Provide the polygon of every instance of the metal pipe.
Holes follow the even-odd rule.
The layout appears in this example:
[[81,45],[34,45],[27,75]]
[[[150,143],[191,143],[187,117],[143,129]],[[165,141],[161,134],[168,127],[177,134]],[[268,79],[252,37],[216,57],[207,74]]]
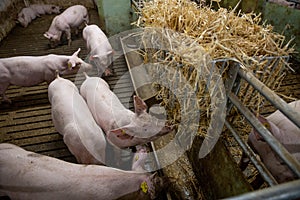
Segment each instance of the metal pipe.
[[297,126],[300,128],[300,113],[295,112],[289,105],[276,94],[269,88],[260,81],[250,72],[248,72],[240,68],[238,72],[240,76],[246,80],[249,83],[257,90],[269,101],[286,116]]
[[272,200],[290,200],[299,199],[300,197],[300,180],[295,180],[297,181],[292,181],[275,186],[256,191],[251,192],[237,196],[233,197],[225,198],[228,200],[251,200],[255,199]]
[[270,146],[276,153],[287,165],[299,178],[300,176],[300,165],[299,163],[283,146],[269,131],[269,130],[262,125],[252,112],[249,111],[239,100],[232,92],[228,93],[228,95],[229,99],[246,118],[251,124],[252,126],[256,128],[256,129],[263,138]]
[[225,124],[226,126],[232,134],[235,139],[240,146],[246,154],[250,159],[251,161],[255,166],[265,181],[271,186],[277,185],[278,184],[274,177],[272,175],[264,165],[261,161],[256,158],[256,155],[250,147],[246,144],[244,142],[237,133],[236,131],[227,120],[225,120]]

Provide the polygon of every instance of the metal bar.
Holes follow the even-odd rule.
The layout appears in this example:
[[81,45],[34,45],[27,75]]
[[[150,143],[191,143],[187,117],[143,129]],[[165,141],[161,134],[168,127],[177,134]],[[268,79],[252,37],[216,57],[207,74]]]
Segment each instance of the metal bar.
[[141,9],[137,2],[133,0],[131,0],[131,2],[138,12],[141,12]]
[[248,193],[233,197],[225,198],[228,200],[251,200],[255,199],[272,200],[290,200],[299,199],[300,197],[300,180],[295,180],[297,181],[293,181],[264,189]]
[[237,142],[246,154],[250,159],[262,176],[265,181],[271,186],[277,185],[278,183],[262,162],[256,158],[256,154],[253,151],[240,137],[236,131],[227,120],[225,120],[225,124],[226,126],[231,132],[233,136]]
[[247,72],[240,68],[239,71],[239,75],[243,78],[248,82],[257,90],[269,101],[287,117],[297,126],[300,128],[300,113],[295,112],[293,109],[289,107],[287,103],[283,100],[276,94],[270,89],[266,86],[254,76],[251,72]]
[[300,176],[300,165],[299,163],[283,146],[269,131],[269,130],[262,125],[252,112],[249,111],[239,100],[232,92],[228,93],[228,95],[229,99],[246,118],[252,125],[260,134],[263,138],[270,146],[274,151],[287,165],[299,178]]
[[[225,84],[226,94],[230,92],[233,92],[236,96],[238,93],[240,88],[240,84],[241,80],[240,76],[236,76],[238,75],[238,71],[240,67],[237,63],[234,63],[233,66],[229,66],[228,77],[225,81]],[[229,101],[227,101],[227,116],[230,113],[233,106],[233,104]]]

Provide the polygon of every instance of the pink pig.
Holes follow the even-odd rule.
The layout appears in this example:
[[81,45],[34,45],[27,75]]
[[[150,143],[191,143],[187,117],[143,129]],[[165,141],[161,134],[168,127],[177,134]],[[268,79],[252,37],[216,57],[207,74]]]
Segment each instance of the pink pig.
[[49,14],[59,14],[60,12],[60,7],[58,6],[47,4],[34,4],[30,5],[30,7],[31,8],[37,13],[40,15]]
[[118,147],[123,148],[131,146],[140,145],[147,143],[156,139],[159,137],[168,133],[173,129],[173,126],[166,125],[164,121],[156,118],[147,113],[147,106],[144,101],[137,96],[134,96],[135,113],[124,107],[117,97],[110,89],[107,83],[103,79],[96,77],[88,77],[86,74],[86,79],[81,86],[80,91],[81,94],[85,99],[97,123],[106,133],[108,141]]
[[[283,114],[278,110],[265,118],[261,116],[258,117],[261,123],[265,125],[277,140],[300,162],[300,129],[294,124]],[[262,161],[269,170],[276,180],[280,183],[289,181],[295,179],[296,177],[293,173],[281,160],[277,155],[260,135],[254,128],[253,130],[249,135],[248,142],[251,147],[258,153]],[[289,106],[295,111],[300,113],[300,100],[289,103]],[[244,159],[244,162],[248,163],[248,159],[242,158],[242,163]]]
[[84,23],[88,23],[89,21],[88,11],[87,10],[84,6],[80,5],[75,5],[68,8],[62,13],[54,18],[48,30],[44,35],[46,38],[50,40],[52,46],[55,46],[59,44],[63,32],[65,32],[67,36],[69,47],[71,44],[71,29],[75,27],[77,34],[78,32],[78,27]]
[[3,195],[9,196],[12,200],[18,199],[27,200],[37,199],[50,200],[71,200],[94,199],[108,200],[117,199],[154,199],[162,192],[165,182],[163,178],[158,177],[157,173],[153,174],[147,173],[140,173],[133,171],[128,171],[97,165],[84,165],[69,163],[55,158],[33,153],[11,144],[3,143],[0,146],[0,161],[1,165],[0,172],[0,196]]
[[113,50],[110,43],[109,43],[108,39],[102,30],[96,25],[86,25],[86,26],[83,30],[83,37],[86,42],[86,45],[90,55],[90,59],[94,61],[97,67],[99,76],[103,74],[106,76],[112,75],[112,70],[108,68],[111,63],[112,63],[113,59]]
[[25,9],[24,7],[18,15],[17,21],[24,27],[27,27],[31,21],[35,19],[37,17],[39,17],[39,15],[35,10],[30,7],[26,7]]
[[10,102],[10,100],[6,97],[5,92],[10,85],[25,86],[33,86],[41,83],[45,81],[49,84],[49,83],[55,79],[55,73],[57,69],[60,74],[67,74],[76,73],[79,67],[80,67],[85,71],[92,69],[92,66],[84,61],[77,56],[80,51],[80,47],[72,56],[61,55],[57,55],[51,54],[43,56],[20,56],[8,58],[4,58],[0,59],[0,96],[2,96],[4,101]]
[[64,142],[68,147],[70,151],[76,158],[78,163],[87,164],[105,164],[105,156],[106,142],[103,131],[96,123],[85,101],[80,94],[75,84],[68,80],[58,77],[49,85],[48,92],[49,100],[51,104],[52,119],[56,129],[63,137]]

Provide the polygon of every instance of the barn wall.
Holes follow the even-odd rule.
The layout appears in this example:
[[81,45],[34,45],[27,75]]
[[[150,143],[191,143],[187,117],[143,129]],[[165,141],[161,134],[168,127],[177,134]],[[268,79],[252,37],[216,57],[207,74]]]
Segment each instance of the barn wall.
[[15,21],[18,13],[25,5],[23,1],[17,0],[1,0],[0,3],[0,41],[2,41],[4,37],[8,36],[7,35],[10,31],[16,24],[16,22]]

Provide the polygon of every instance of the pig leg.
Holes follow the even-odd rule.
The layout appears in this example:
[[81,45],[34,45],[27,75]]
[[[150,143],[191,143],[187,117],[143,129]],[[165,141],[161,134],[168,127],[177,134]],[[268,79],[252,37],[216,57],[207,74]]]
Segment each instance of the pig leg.
[[111,54],[107,55],[108,63],[108,67],[105,69],[104,76],[112,76],[113,74],[113,53],[109,53]]
[[71,30],[69,26],[65,31],[67,38],[68,42],[68,46],[72,45],[71,44]]
[[5,91],[6,91],[9,85],[9,83],[4,83],[0,85],[0,96],[2,96],[2,100],[5,102],[9,103],[10,105],[12,103],[10,99],[5,95]]

